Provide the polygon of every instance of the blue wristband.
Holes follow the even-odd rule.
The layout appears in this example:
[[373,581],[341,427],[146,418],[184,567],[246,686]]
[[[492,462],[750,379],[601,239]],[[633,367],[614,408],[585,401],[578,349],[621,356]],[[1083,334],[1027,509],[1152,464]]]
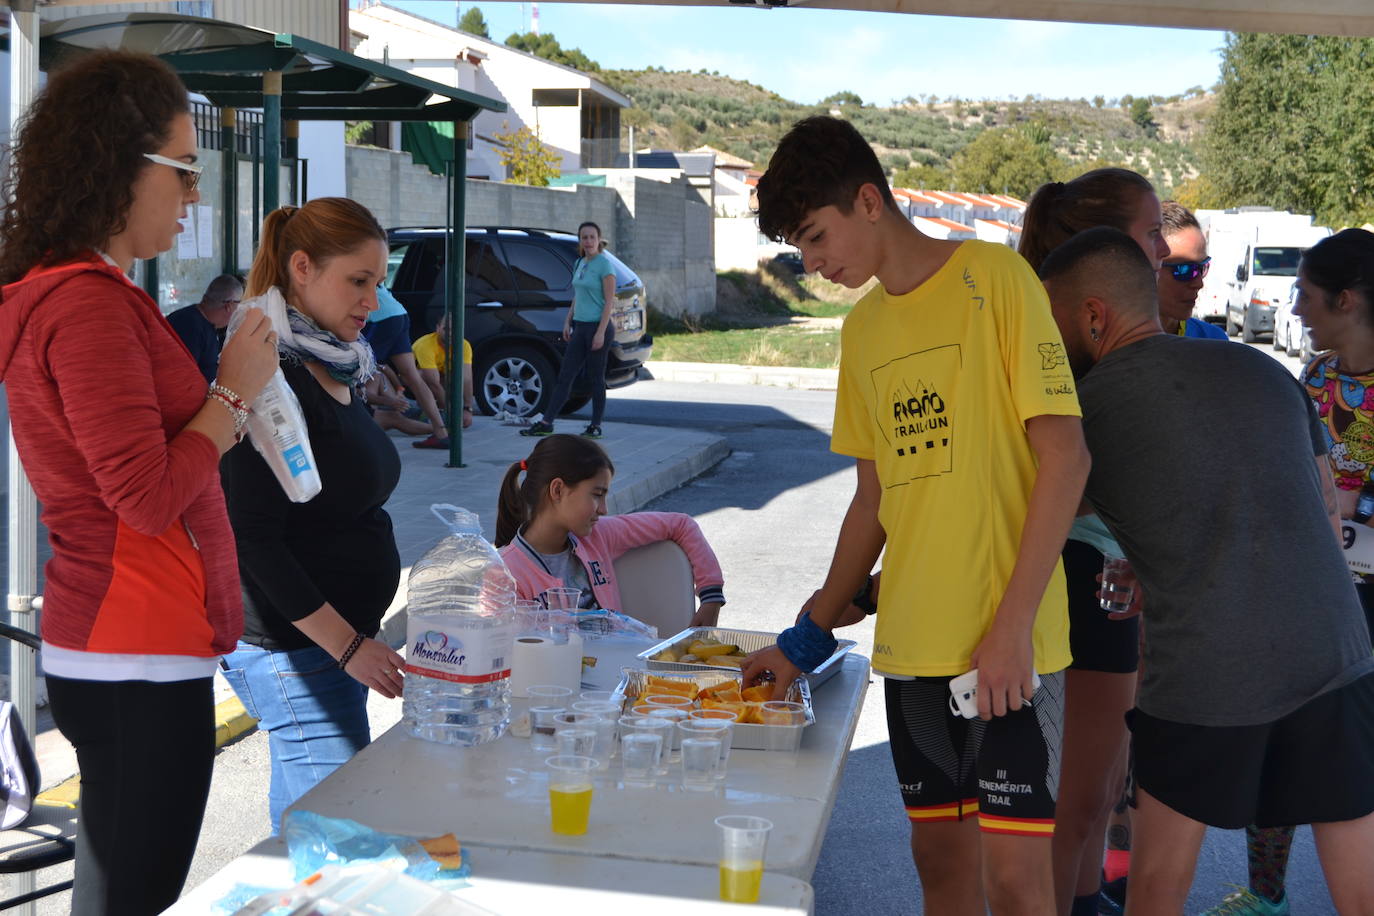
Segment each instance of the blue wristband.
[[837,649],[837,640],[828,632],[822,629],[811,620],[808,612],[800,617],[795,625],[781,632],[777,640],[778,647],[789,661],[804,672],[810,672],[826,661]]

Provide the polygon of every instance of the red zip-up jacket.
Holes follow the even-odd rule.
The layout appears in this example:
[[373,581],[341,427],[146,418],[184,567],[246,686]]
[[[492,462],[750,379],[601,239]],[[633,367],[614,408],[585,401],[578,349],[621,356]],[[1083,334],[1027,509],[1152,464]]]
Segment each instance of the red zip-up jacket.
[[[54,554],[45,568],[42,634],[45,644],[86,653],[212,657],[232,650],[243,626],[235,545],[218,476],[219,450],[209,437],[182,429],[204,404],[207,386],[192,357],[153,302],[115,266],[93,253],[79,261],[36,269],[3,289],[0,305],[0,379],[5,383],[15,443],[43,510]],[[83,665],[89,676],[102,679],[97,656],[95,668]]]

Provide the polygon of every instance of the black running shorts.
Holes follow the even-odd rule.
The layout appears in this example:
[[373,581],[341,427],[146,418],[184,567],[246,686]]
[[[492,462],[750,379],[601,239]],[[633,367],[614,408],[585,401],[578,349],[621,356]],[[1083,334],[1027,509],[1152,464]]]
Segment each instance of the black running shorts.
[[1175,811],[1210,826],[1233,829],[1252,824],[1263,827],[1353,820],[1374,811],[1374,673],[1321,695],[1276,722],[1251,726],[1216,727],[1185,724],[1156,718],[1136,708],[1127,714],[1133,739],[1135,784]]
[[916,824],[961,820],[976,815],[982,831],[1042,837],[1052,836],[1059,775],[1063,717],[1063,672],[1045,675],[1029,706],[987,722],[951,714],[949,677],[929,677],[910,680],[885,679],[885,697],[891,751],[908,817]]

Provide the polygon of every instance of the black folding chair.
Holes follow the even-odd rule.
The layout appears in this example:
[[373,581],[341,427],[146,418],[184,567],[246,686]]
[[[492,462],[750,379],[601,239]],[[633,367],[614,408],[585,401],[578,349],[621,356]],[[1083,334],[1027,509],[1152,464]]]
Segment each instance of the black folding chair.
[[[76,810],[57,806],[35,804],[26,820],[17,827],[0,831],[0,874],[11,875],[31,873],[72,861],[75,853]],[[0,900],[0,910],[6,910],[71,889],[73,881],[67,880],[46,887]],[[37,636],[24,630],[5,623],[0,623],[0,638],[12,640],[37,651],[41,643]]]

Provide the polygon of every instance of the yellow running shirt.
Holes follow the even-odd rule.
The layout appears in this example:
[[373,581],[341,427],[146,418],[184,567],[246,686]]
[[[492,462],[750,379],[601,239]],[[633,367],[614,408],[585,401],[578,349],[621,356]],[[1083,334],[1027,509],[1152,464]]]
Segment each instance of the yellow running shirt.
[[[441,372],[446,372],[446,354],[444,346],[438,338],[436,333],[431,332],[418,338],[412,345],[412,350],[418,369],[435,369]],[[466,338],[463,342],[463,363],[467,365],[472,363],[472,348]]]
[[[1081,415],[1071,372],[1043,287],[1024,260],[1007,246],[966,240],[934,275],[906,296],[890,296],[879,286],[858,302],[844,324],[832,448],[837,453],[874,461],[882,488],[879,519],[887,535],[872,666],[881,673],[900,676],[953,676],[971,669],[970,659],[991,623],[1014,566],[1037,464],[1025,431],[1025,420],[1040,415]],[[1063,568],[1057,563],[1036,619],[1033,637],[1036,671],[1047,674],[1065,668],[1070,660]]]

